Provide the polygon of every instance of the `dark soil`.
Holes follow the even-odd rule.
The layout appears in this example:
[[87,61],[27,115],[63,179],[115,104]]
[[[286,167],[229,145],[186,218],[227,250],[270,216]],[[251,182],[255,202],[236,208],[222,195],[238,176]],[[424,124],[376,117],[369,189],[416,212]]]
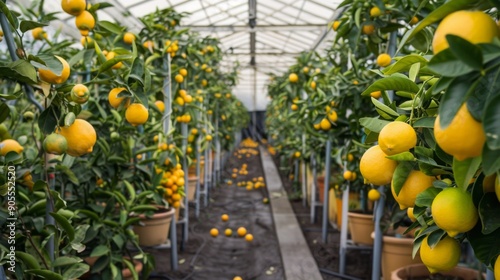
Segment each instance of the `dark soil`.
[[[282,262],[274,227],[270,205],[263,203],[263,198],[267,196],[267,189],[263,188],[247,191],[245,187],[238,187],[237,182],[248,181],[260,176],[264,176],[259,155],[248,157],[244,155],[239,160],[234,154],[227,161],[221,176],[221,185],[210,190],[210,201],[208,207],[201,209],[199,218],[194,217],[194,208],[190,207],[190,215],[189,238],[183,250],[179,251],[179,269],[171,272],[170,265],[170,250],[151,250],[156,259],[156,269],[155,274],[159,277],[153,279],[184,279],[231,280],[236,276],[241,276],[244,280],[257,279],[269,280],[274,279],[278,280],[285,279]],[[312,253],[319,267],[322,271],[323,279],[344,279],[333,275],[339,272],[339,248],[340,232],[329,225],[328,243],[324,244],[321,237],[321,229],[322,209],[318,208],[317,222],[311,223],[310,219],[310,208],[302,206],[302,200],[292,199],[291,203],[293,208]],[[371,279],[372,250],[348,250],[346,256],[346,274],[361,279]],[[242,238],[236,237],[236,229],[241,226],[245,227],[254,237],[253,242],[249,243]],[[281,180],[290,197],[295,197],[292,187],[292,182],[288,178],[288,174],[281,172]],[[240,170],[243,163],[247,163],[248,175],[240,175],[235,179],[231,178],[233,168]],[[216,227],[219,231],[219,236],[214,238],[209,235],[210,229]],[[226,237],[223,231],[230,227],[233,231],[233,237]],[[231,217],[228,222],[223,222],[220,218],[222,214],[227,214]],[[181,241],[181,230],[178,226],[178,240]],[[279,161],[275,157],[275,162],[279,168]],[[227,184],[227,180],[232,180],[232,185]]]
[[[156,269],[155,274],[160,277],[150,279],[184,279],[231,280],[236,276],[240,276],[245,280],[255,279],[274,280],[284,279],[284,272],[280,252],[272,218],[270,205],[263,203],[263,198],[268,196],[265,187],[248,191],[245,187],[238,187],[237,182],[250,181],[254,178],[264,176],[259,155],[245,156],[239,159],[233,154],[227,161],[221,176],[221,184],[210,191],[210,201],[208,207],[201,209],[199,218],[195,217],[194,208],[190,207],[189,239],[186,243],[185,248],[179,252],[179,271],[170,271],[170,250],[152,250],[156,260]],[[244,227],[255,237],[251,243],[236,235],[238,227]],[[231,178],[233,168],[241,169],[243,163],[247,164],[248,175],[238,175],[236,179]],[[219,229],[219,235],[215,238],[211,237],[209,232],[213,228]],[[227,228],[231,228],[233,232],[233,237],[226,237],[223,232]],[[221,214],[228,214],[230,218],[226,223],[221,220]],[[181,230],[178,226],[178,240],[181,241]],[[232,180],[232,185],[227,184],[228,180]]]

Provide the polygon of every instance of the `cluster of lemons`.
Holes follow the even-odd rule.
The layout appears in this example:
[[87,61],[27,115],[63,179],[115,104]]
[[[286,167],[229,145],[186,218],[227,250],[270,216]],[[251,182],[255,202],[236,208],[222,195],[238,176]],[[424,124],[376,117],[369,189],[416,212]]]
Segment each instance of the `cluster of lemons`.
[[331,129],[333,124],[337,121],[338,117],[338,115],[336,111],[332,108],[335,104],[333,100],[329,105],[325,106],[325,110],[326,114],[324,118],[318,123],[314,123],[313,125],[314,129],[319,130],[327,131]]
[[251,191],[249,190],[258,189],[262,187],[265,187],[265,185],[263,177],[256,177],[249,181],[242,181],[237,183],[237,186],[240,187],[246,187],[246,190]]
[[237,168],[233,168],[232,172],[233,172],[231,176],[233,177],[231,178],[237,178],[238,174],[241,175],[248,175],[247,164],[245,163],[243,163],[241,168],[239,171]]
[[[164,188],[165,192],[164,193],[164,197],[171,206],[177,209],[181,206],[181,201],[185,194],[184,190],[185,182],[184,176],[185,174],[180,164],[177,164],[176,166],[168,170],[164,170],[163,176],[160,182],[160,188]],[[161,168],[156,171],[162,172]]]
[[[252,242],[254,238],[252,234],[247,232],[249,231],[244,227],[238,227],[236,231],[237,237],[244,237],[247,242]],[[224,235],[228,237],[232,237],[233,235],[233,230],[230,228],[226,228],[224,231]],[[217,237],[219,234],[219,230],[216,228],[212,228],[210,231],[210,235],[213,237]],[[221,219],[224,223],[229,221],[229,215],[225,214],[221,215]]]
[[79,30],[82,36],[88,36],[90,31],[94,28],[95,24],[95,20],[93,16],[86,8],[89,9],[91,5],[87,5],[85,0],[61,0],[61,4],[63,11],[75,17],[75,25]]

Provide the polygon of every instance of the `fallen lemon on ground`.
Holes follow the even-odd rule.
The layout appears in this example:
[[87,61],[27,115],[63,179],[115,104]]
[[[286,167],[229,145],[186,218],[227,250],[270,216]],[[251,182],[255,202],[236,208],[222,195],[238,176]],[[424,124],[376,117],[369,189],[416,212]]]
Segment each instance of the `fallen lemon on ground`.
[[213,227],[210,231],[210,235],[213,237],[217,237],[219,233],[218,229],[214,228]]

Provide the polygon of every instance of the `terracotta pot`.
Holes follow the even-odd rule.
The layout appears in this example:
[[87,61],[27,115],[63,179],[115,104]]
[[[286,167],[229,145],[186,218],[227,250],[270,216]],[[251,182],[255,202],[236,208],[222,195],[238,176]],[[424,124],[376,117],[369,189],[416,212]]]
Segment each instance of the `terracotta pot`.
[[171,221],[173,216],[176,212],[174,208],[165,209],[164,207],[158,207],[163,209],[163,212],[155,213],[150,219],[144,215],[138,215],[141,219],[141,223],[133,226],[133,231],[138,235],[139,239],[139,245],[144,246],[153,246],[163,244],[166,242],[170,229]]
[[370,235],[374,230],[374,223],[372,214],[365,214],[352,212],[348,212],[348,226],[351,234],[351,238],[354,243],[364,245],[373,245],[373,240]]
[[[422,264],[419,254],[416,254],[415,259],[412,258],[413,244],[413,238],[403,237],[399,237],[387,236],[383,236],[382,257],[381,263],[382,267],[382,274],[384,280],[391,280],[391,273],[398,268],[416,264]],[[374,238],[374,233],[372,233],[372,238]]]
[[338,229],[341,229],[342,223],[342,210],[343,202],[342,198],[338,198],[337,196],[336,201],[336,217],[337,217],[336,221]]
[[198,177],[196,176],[189,176],[188,179],[188,201],[194,201],[195,197],[196,187],[198,181]]
[[[427,268],[422,264],[417,264],[415,265],[411,265],[399,268],[393,271],[391,277],[388,279],[393,280],[409,280],[413,277],[429,277],[430,274]],[[461,279],[468,280],[476,280],[481,279],[480,274],[477,270],[469,268],[457,266],[450,271],[442,273],[443,275],[448,276],[460,277]],[[483,274],[483,280],[487,276]]]
[[317,190],[319,195],[319,202],[323,203],[324,201],[324,189],[325,185],[324,184],[325,178],[324,176],[320,176],[318,177],[317,178],[317,183],[316,181],[317,186]]

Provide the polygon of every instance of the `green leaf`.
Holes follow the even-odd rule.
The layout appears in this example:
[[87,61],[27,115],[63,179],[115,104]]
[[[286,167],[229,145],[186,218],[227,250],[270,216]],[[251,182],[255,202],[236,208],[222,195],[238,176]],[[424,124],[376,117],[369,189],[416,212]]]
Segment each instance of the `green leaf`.
[[43,27],[49,25],[47,24],[34,21],[30,21],[24,20],[20,22],[20,29],[22,33],[24,33],[30,30],[34,29],[38,27]]
[[415,161],[415,157],[414,156],[411,152],[406,151],[401,153],[389,156],[386,157],[386,158],[397,161]]
[[500,148],[500,94],[496,94],[496,96],[491,99],[486,105],[483,115],[483,125],[486,135],[486,143],[489,149],[494,150],[499,150]]
[[447,234],[444,230],[440,229],[434,231],[430,234],[428,236],[427,242],[430,247],[433,248],[437,245],[440,240]]
[[449,48],[455,57],[459,59],[468,66],[472,69],[477,70],[481,70],[483,66],[483,55],[481,49],[477,46],[462,38],[458,36],[449,34],[445,36],[450,46]]
[[91,269],[91,273],[98,273],[109,267],[110,261],[110,257],[108,256],[101,256],[103,257],[99,257],[96,262],[92,267]]
[[31,84],[37,84],[37,77],[35,68],[30,63],[25,60],[21,59],[10,63],[5,66],[0,66],[0,78],[5,78],[14,80],[19,82]]
[[68,220],[68,219],[61,215],[57,213],[50,213],[50,214],[62,228],[67,235],[70,241],[71,241],[74,239],[75,235],[75,231],[73,227],[69,221]]
[[415,205],[421,207],[427,207],[427,208],[431,207],[432,203],[434,199],[442,190],[442,189],[434,187],[430,187],[425,190],[417,195],[415,202]]
[[132,79],[140,82],[142,86],[143,84],[144,86],[144,81],[142,77],[143,77],[144,73],[144,65],[141,58],[137,57],[138,58],[134,59],[128,78],[130,84],[131,81],[130,80]]
[[359,123],[364,127],[368,129],[373,132],[380,133],[381,129],[391,121],[387,121],[376,118],[364,117],[359,119]]
[[135,271],[134,265],[130,260],[123,258],[123,262],[126,266],[132,273],[132,279],[136,280],[138,279],[138,275],[136,269]]
[[132,55],[128,54],[126,55],[120,55],[116,56],[111,59],[108,60],[101,65],[98,72],[99,74],[104,72],[110,69],[116,64],[119,62],[130,60],[132,57]]
[[[16,29],[18,28],[18,19],[12,15],[11,11],[9,10],[4,1],[0,1],[0,9],[3,14],[5,14],[6,17],[10,24]],[[6,29],[4,32],[8,32]]]
[[482,157],[483,159],[483,171],[486,175],[490,175],[494,173],[499,170],[500,170],[500,149],[495,150],[491,150],[488,146],[489,145],[485,145],[483,149]]
[[384,69],[381,71],[386,75],[390,75],[399,72],[401,73],[408,72],[412,66],[413,65],[419,63],[421,67],[427,66],[428,60],[423,57],[419,55],[414,54],[410,54],[399,59],[393,64],[391,66]]
[[412,126],[415,128],[423,127],[424,128],[434,128],[434,124],[436,117],[424,117],[414,122]]
[[88,264],[84,263],[76,263],[72,265],[67,269],[65,271],[63,274],[63,278],[66,279],[78,279],[83,275],[89,271],[90,267]]
[[24,252],[18,251],[15,252],[16,258],[17,258],[23,263],[25,264],[28,269],[40,269],[40,266],[36,258],[30,254]]
[[481,164],[481,157],[470,158],[460,161],[455,158],[453,160],[453,172],[457,186],[461,189],[465,191],[467,188],[471,179],[473,178]]
[[70,256],[61,256],[54,260],[54,261],[52,264],[53,267],[66,266],[73,264],[82,262],[82,259],[78,257]]
[[396,168],[392,179],[391,186],[394,190],[398,197],[399,193],[407,178],[413,169],[415,164],[413,162],[405,161],[401,161],[403,162],[399,162],[398,166]]
[[461,106],[465,101],[468,95],[475,87],[476,83],[473,83],[475,75],[469,75],[455,78],[449,86],[448,89],[442,98],[439,108],[440,125],[443,130],[449,125]]
[[73,171],[68,167],[64,165],[59,164],[55,166],[57,171],[62,171],[62,173],[66,175],[69,181],[71,181],[73,184],[78,185],[80,184],[78,179]]
[[99,257],[105,255],[107,255],[109,252],[109,248],[105,245],[97,245],[92,251],[90,255],[90,257]]
[[417,93],[420,89],[417,84],[409,79],[404,77],[396,76],[392,76],[388,77],[385,77],[376,81],[365,90],[361,95],[363,96],[367,96],[371,93],[377,91],[389,90],[402,91],[413,93]]
[[101,20],[97,22],[98,25],[104,29],[112,33],[119,35],[123,32],[124,28],[125,27],[121,27],[118,25],[109,21],[107,21]]
[[466,233],[467,239],[470,243],[474,251],[475,257],[481,262],[485,264],[491,264],[497,257],[500,253],[500,238],[498,238],[500,235],[500,229],[498,229],[493,232],[489,234],[482,234],[482,224],[478,222],[473,229]]
[[399,117],[399,114],[391,108],[376,99],[372,97],[371,96],[372,103],[375,105],[377,112],[383,116],[386,114],[393,118],[395,118]]
[[456,77],[464,75],[473,71],[474,69],[455,56],[449,48],[440,52],[431,59],[429,63],[428,68],[438,73],[443,76],[448,77]]
[[495,193],[491,192],[485,194],[482,198],[479,204],[478,212],[481,219],[482,225],[482,233],[486,235],[492,233],[496,230],[500,228],[500,215],[497,214],[500,213],[500,203]]
[[44,279],[57,280],[64,280],[62,276],[59,274],[48,270],[36,269],[30,269],[32,270],[27,270],[25,271],[26,273],[40,277]]

